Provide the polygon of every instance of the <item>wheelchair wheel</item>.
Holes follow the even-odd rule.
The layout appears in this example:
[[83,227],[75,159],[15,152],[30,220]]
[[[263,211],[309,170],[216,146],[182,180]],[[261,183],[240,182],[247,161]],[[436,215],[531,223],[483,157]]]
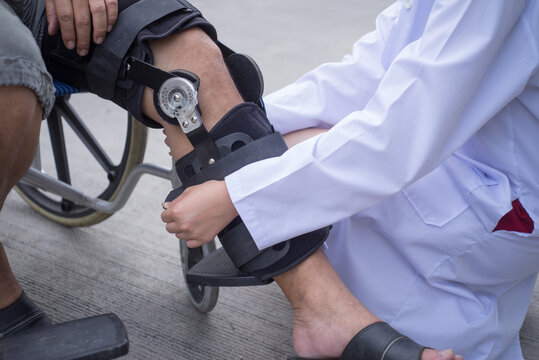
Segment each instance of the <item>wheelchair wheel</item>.
[[[195,285],[186,282],[188,289],[191,301],[196,310],[202,313],[208,313],[215,307],[218,297],[219,291],[219,287],[215,287]],[[184,277],[189,269],[201,260],[203,257],[216,250],[215,239],[213,241],[197,248],[188,248],[185,241],[179,240],[180,255]]]
[[[110,110],[111,104],[103,101],[103,107],[94,105],[100,101],[91,98],[96,96],[89,94],[76,94],[73,98],[83,97],[87,113],[92,113],[92,122],[85,123],[71,105],[69,96],[57,97],[55,105],[48,119],[43,123],[40,140],[33,167],[77,188],[86,194],[110,201],[114,200],[127,176],[133,168],[143,161],[147,137],[147,128],[130,116],[123,120],[117,116],[113,119],[106,119],[107,113],[116,112],[122,115],[126,113],[119,108]],[[89,226],[100,222],[112,215],[103,213],[87,207],[81,206],[48,192],[19,182],[15,190],[34,210],[49,219],[69,227]],[[91,127],[103,126],[107,131],[99,131],[100,136],[96,137]]]

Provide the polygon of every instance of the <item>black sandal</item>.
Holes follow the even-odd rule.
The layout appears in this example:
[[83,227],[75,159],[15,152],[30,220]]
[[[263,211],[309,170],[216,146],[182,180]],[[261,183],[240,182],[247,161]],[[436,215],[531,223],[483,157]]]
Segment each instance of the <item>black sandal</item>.
[[12,304],[0,311],[0,338],[24,330],[32,328],[48,327],[52,325],[51,321],[39,307],[37,307],[23,291],[19,298]]
[[340,357],[340,360],[420,360],[422,352],[425,348],[414,341],[398,332],[385,322],[377,322],[368,326],[355,335],[346,347]]
[[[409,338],[399,333],[388,324],[384,322],[376,322],[366,327],[356,334],[347,345],[338,360],[420,360],[422,352],[427,348],[418,344]],[[300,358],[289,358],[289,360],[303,360]]]
[[107,314],[69,321],[59,324],[53,325],[50,319],[24,293],[12,304],[0,311],[0,360],[55,360],[60,359],[99,360],[112,359],[127,354],[129,346],[126,330],[121,320],[115,314]]

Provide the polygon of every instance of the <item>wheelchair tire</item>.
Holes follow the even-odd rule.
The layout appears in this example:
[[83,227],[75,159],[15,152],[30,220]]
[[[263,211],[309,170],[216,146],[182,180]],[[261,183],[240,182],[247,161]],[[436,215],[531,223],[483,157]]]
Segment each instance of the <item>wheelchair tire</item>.
[[[67,157],[69,144],[64,140],[63,122],[68,122],[73,129],[73,122],[78,126],[79,131],[76,136],[90,149],[88,153],[95,157],[97,152],[101,158],[105,158],[106,170],[103,188],[97,190],[99,198],[112,202],[116,197],[126,178],[133,168],[143,161],[147,138],[147,128],[131,116],[127,115],[127,122],[124,145],[119,161],[115,163],[109,160],[106,153],[69,103],[69,96],[58,97],[52,112],[47,120],[51,142],[53,149],[57,178],[67,183],[71,184],[69,168]],[[19,182],[15,188],[18,194],[38,213],[53,221],[68,227],[76,227],[89,226],[101,222],[113,214],[103,213],[87,207],[81,206],[31,186]],[[118,139],[124,135],[118,134]]]
[[[219,291],[219,287],[215,287],[196,285],[186,282],[188,289],[191,302],[195,309],[202,313],[207,313],[214,309],[217,302]],[[216,250],[216,239],[200,247],[191,249],[187,247],[186,242],[181,240],[179,242],[180,257],[184,276],[184,279],[189,269],[193,266],[205,256]]]

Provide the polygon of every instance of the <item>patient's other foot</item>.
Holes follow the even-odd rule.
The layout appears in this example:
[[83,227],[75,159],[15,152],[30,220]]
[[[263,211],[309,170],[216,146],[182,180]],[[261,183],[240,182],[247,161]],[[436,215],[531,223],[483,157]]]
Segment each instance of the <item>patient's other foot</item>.
[[[331,266],[324,253],[320,250],[291,270],[275,278],[290,302],[294,312],[293,344],[298,357],[318,359],[325,358],[338,358],[351,339],[360,331],[367,326],[381,320],[375,316],[347,289]],[[461,360],[461,356],[457,356],[450,350],[440,351],[426,348],[421,355],[421,360]]]

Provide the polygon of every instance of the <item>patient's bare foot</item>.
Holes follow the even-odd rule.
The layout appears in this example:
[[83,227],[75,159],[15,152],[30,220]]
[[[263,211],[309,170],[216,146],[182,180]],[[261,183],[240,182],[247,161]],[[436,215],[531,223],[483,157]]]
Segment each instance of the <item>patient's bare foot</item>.
[[[294,348],[299,357],[310,359],[327,359],[338,358],[345,347],[355,334],[360,331],[363,327],[357,326],[357,322],[350,324],[355,316],[350,314],[344,318],[334,314],[324,319],[305,318],[306,315],[300,311],[295,311],[294,321],[293,340]],[[463,358],[455,355],[452,350],[439,351],[437,350],[427,349],[422,352],[421,360],[458,360]]]
[[[275,278],[277,282],[289,300],[294,312],[293,345],[298,356],[305,358],[321,359],[330,358],[338,358],[348,343],[360,330],[369,325],[380,320],[369,311],[365,307],[346,287],[335,272],[322,251],[318,251],[309,258],[291,270]],[[421,360],[458,360],[463,358],[457,356],[450,350],[441,351],[428,349],[422,353]]]

